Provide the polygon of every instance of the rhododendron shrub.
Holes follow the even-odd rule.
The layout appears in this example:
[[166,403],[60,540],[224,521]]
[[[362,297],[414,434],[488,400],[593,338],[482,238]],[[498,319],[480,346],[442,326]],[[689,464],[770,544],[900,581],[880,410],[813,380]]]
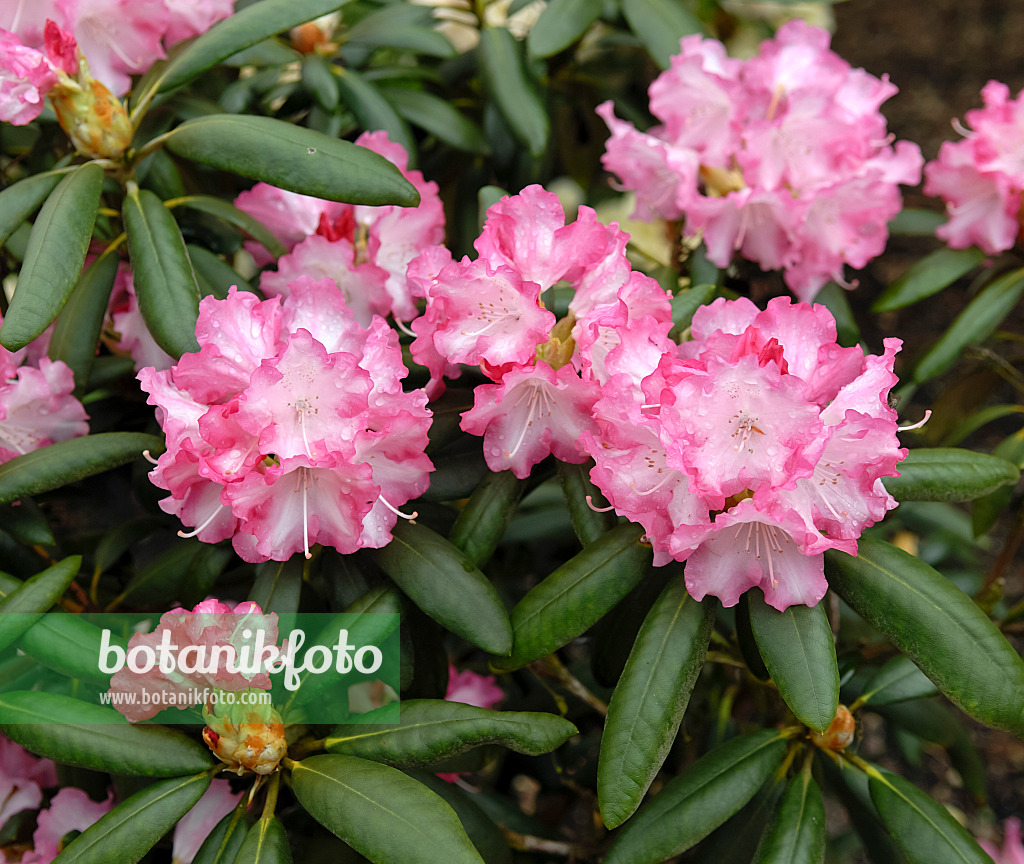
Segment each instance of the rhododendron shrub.
[[726,268],[736,253],[768,270],[783,270],[787,286],[802,300],[810,300],[829,279],[847,286],[845,266],[858,270],[884,251],[890,222],[903,206],[898,186],[919,183],[922,161],[918,146],[905,140],[891,144],[879,106],[898,91],[885,75],[880,79],[851,66],[829,49],[830,35],[797,19],[782,26],[773,39],[762,41],[758,55],[745,61],[729,57],[722,43],[695,35],[684,38],[671,66],[650,85],[650,110],[660,123],[644,133],[617,117],[610,101],[598,108],[611,133],[602,162],[625,188],[637,191],[637,216],[685,221],[685,232],[702,235],[710,261]]
[[230,537],[240,557],[248,561],[285,560],[299,551],[309,557],[316,542],[346,552],[385,545],[400,514],[398,508],[425,490],[432,464],[424,452],[431,418],[422,391],[403,392],[401,382],[406,374],[395,333],[377,316],[363,329],[331,282],[303,277],[290,284],[288,297],[264,300],[233,289],[226,300],[203,299],[196,330],[201,351],[183,356],[170,370],[143,369],[138,377],[158,413],[168,443],[150,476],[154,483],[172,493],[160,503],[164,511],[178,515],[200,540],[213,543]]

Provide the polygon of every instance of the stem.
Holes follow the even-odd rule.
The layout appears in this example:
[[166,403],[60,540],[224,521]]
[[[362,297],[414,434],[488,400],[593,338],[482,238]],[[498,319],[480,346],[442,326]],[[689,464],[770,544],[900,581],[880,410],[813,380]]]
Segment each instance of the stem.
[[528,852],[537,852],[573,858],[589,858],[589,852],[586,848],[580,845],[562,841],[556,841],[517,832],[503,826],[501,829],[510,847],[514,850]]
[[309,738],[298,742],[291,748],[297,760],[304,758],[312,753],[324,750],[326,741],[326,738],[318,739]]
[[152,139],[148,142],[139,150],[132,154],[132,165],[136,165],[149,155],[156,150],[161,148],[168,139],[177,131],[173,129]]
[[271,778],[262,814],[263,819],[269,819],[273,818],[275,812],[280,784],[280,773],[274,773]]
[[607,716],[608,706],[568,671],[554,653],[530,664],[530,669],[541,678],[548,678],[556,681],[572,694],[603,716]]
[[872,778],[884,781],[884,778],[876,768],[865,760],[855,754],[845,753],[839,754],[847,762],[860,770]]

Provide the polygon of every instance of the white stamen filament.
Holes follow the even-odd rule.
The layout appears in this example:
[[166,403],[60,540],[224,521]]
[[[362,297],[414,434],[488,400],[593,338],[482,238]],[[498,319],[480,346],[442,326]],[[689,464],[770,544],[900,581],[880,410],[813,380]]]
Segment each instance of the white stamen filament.
[[297,407],[299,424],[301,430],[306,456],[311,459],[313,458],[308,441],[304,420],[305,414],[303,409]]
[[219,504],[205,520],[202,524],[187,533],[179,530],[176,535],[185,539],[195,537],[212,523],[215,518],[225,506],[224,504]]
[[598,513],[608,512],[614,510],[614,506],[610,505],[606,507],[598,507],[594,505],[591,494],[584,497],[591,510]]
[[501,323],[503,319],[497,319],[492,321],[478,331],[472,332],[468,332],[465,330],[460,331],[461,335],[469,337],[475,337],[483,334],[493,327]]
[[413,338],[417,338],[415,332],[411,330],[411,328],[403,322],[397,318],[393,318],[396,327],[403,333]]
[[923,427],[929,420],[932,414],[932,410],[927,409],[922,420],[914,424],[905,426],[898,426],[897,431],[908,431],[917,429]]
[[[535,387],[529,388],[533,391],[529,395],[530,402],[527,411],[527,417],[532,418],[538,401],[538,399],[543,401],[543,407],[548,408],[547,413],[550,417],[552,405],[549,397],[544,387]],[[511,458],[515,456],[525,439],[526,434],[529,427],[532,423],[532,419],[530,419],[523,424],[519,437],[514,448],[510,451],[505,452],[506,458]],[[523,393],[518,399],[513,408],[518,408],[527,394]]]
[[411,524],[415,524],[414,521],[418,516],[418,511],[414,511],[412,514],[407,514],[402,512],[391,504],[383,495],[379,495],[379,499],[387,508],[398,516],[404,519],[409,520]]
[[666,476],[652,488],[644,492],[638,492],[635,482],[631,482],[630,485],[637,494],[642,497],[652,494],[666,484],[671,478],[672,474],[666,474]]
[[307,501],[308,479],[308,470],[300,467],[299,472],[302,478],[303,529],[304,549],[304,556],[308,561],[312,556],[309,550],[308,527],[308,508]]
[[142,452],[143,457],[153,465],[158,465],[158,460],[152,457],[149,450],[147,449]]
[[966,138],[971,138],[975,137],[975,133],[963,125],[959,118],[952,118],[951,123],[952,128],[959,134]]

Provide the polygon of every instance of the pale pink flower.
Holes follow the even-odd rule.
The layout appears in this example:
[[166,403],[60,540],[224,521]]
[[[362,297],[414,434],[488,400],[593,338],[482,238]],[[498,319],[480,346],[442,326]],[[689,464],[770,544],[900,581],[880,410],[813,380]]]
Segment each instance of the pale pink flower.
[[173,832],[172,864],[191,864],[203,843],[219,822],[236,808],[245,791],[232,792],[230,784],[226,779],[215,778],[200,800],[178,821]]
[[1005,820],[1004,825],[1004,840],[1001,848],[997,848],[994,844],[986,840],[979,840],[979,843],[984,850],[993,860],[994,864],[1024,864],[1024,845],[1021,834],[1021,823],[1018,818],[1012,817]]
[[177,514],[204,543],[231,538],[237,552],[248,561],[282,560],[319,542],[346,552],[386,545],[399,514],[398,507],[425,492],[433,465],[425,454],[430,416],[423,391],[404,392],[400,382],[407,374],[396,335],[379,316],[362,328],[332,283],[303,276],[290,284],[288,297],[265,300],[233,289],[226,300],[203,299],[196,331],[201,351],[185,355],[169,371],[141,370],[139,377],[167,437],[167,449],[150,475],[153,482],[172,494],[159,503],[166,512]]
[[35,119],[41,113],[46,95],[57,83],[57,75],[46,55],[39,51],[23,45],[16,34],[0,29],[0,120],[17,125],[24,125]]
[[[138,304],[131,272],[128,262],[119,262],[108,306],[110,327],[117,339],[117,346],[131,355],[137,373],[147,366],[160,370],[168,369],[176,362],[157,343],[146,324]],[[92,262],[87,258],[86,265]]]
[[481,708],[490,709],[504,698],[504,691],[496,684],[494,675],[484,676],[469,670],[458,671],[453,665],[449,665],[448,676],[448,683],[444,700],[463,703]]
[[36,48],[43,44],[45,23],[48,18],[57,20],[56,0],[11,0],[0,5],[0,28],[16,34],[25,45]]
[[234,13],[234,0],[163,0],[168,16],[164,40],[165,47],[169,47],[185,39],[204,33],[215,24]]
[[42,800],[42,788],[57,785],[56,766],[51,760],[37,758],[7,738],[0,736],[0,826],[12,816],[24,810],[33,809],[39,806]]
[[830,547],[854,554],[860,532],[896,505],[880,478],[897,475],[897,464],[906,454],[897,441],[896,415],[887,403],[899,339],[885,339],[885,355],[865,357],[861,349],[838,346],[834,319],[823,306],[793,305],[787,298],[775,298],[763,312],[748,300],[719,300],[696,311],[691,328],[693,340],[664,353],[657,368],[639,383],[621,373],[605,384],[593,409],[598,431],[583,433],[583,446],[596,461],[590,475],[617,511],[644,526],[659,564],[685,559],[687,588],[698,600],[711,593],[729,607],[749,588],[761,587],[768,603],[780,610],[794,604],[816,605],[826,590],[822,552]]
[[73,787],[67,787],[59,790],[50,802],[48,808],[40,812],[37,821],[37,827],[33,834],[33,850],[24,854],[21,859],[22,864],[48,864],[55,859],[60,851],[61,840],[72,831],[82,832],[89,828],[113,807],[113,791],[104,801],[94,802],[83,790]]

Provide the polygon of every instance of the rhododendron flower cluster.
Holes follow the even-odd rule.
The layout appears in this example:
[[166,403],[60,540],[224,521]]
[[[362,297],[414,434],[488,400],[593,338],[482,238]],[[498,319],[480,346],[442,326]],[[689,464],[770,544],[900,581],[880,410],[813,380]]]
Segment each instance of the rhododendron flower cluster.
[[209,787],[197,803],[176,823],[173,834],[172,864],[191,864],[204,842],[219,822],[237,806],[245,791],[232,792],[230,783],[222,778],[214,778]]
[[897,442],[896,414],[886,400],[895,381],[892,364],[902,341],[886,338],[883,356],[865,356],[860,348],[838,346],[834,319],[825,308],[775,298],[763,312],[748,300],[719,300],[695,313],[692,325],[693,340],[663,354],[656,370],[637,386],[625,376],[613,376],[593,408],[599,431],[584,433],[584,445],[596,463],[590,475],[617,512],[644,526],[655,551],[655,562],[686,561],[686,587],[698,600],[711,593],[730,607],[750,588],[761,587],[768,603],[781,611],[795,604],[815,605],[826,592],[822,552],[831,548],[855,554],[860,533],[896,505],[879,478],[897,475],[896,465],[907,453]]
[[167,447],[149,477],[172,494],[160,502],[166,512],[176,514],[205,543],[231,538],[237,553],[246,561],[284,560],[318,542],[345,552],[386,545],[399,514],[398,507],[425,491],[432,464],[424,452],[430,420],[423,391],[403,392],[401,382],[407,374],[395,332],[378,316],[361,328],[332,282],[301,277],[290,284],[288,297],[264,300],[233,288],[226,300],[202,299],[196,332],[201,351],[184,355],[170,370],[143,369],[138,375],[167,437]]
[[670,67],[649,86],[650,111],[661,123],[644,133],[616,117],[609,101],[597,109],[613,133],[602,162],[627,188],[636,190],[638,215],[645,218],[685,219],[688,234],[702,233],[709,259],[719,267],[728,266],[735,252],[769,270],[783,269],[786,283],[801,299],[810,300],[830,278],[844,285],[844,264],[859,270],[885,249],[888,222],[902,209],[898,184],[913,185],[919,183],[922,160],[918,145],[903,141],[891,146],[879,105],[898,91],[889,81],[852,68],[829,48],[829,33],[800,21],[792,21],[779,28],[774,39],[762,42],[758,55],[744,62],[727,56],[722,43],[698,36],[685,37]]
[[[415,207],[353,205],[324,200],[280,189],[261,182],[236,197],[235,206],[263,222],[290,251],[277,261],[277,270],[263,273],[259,286],[266,296],[288,295],[290,283],[301,275],[333,280],[360,324],[367,326],[374,314],[393,317],[404,322],[416,316],[415,295],[406,278],[406,266],[420,251],[442,241],[444,234],[444,213],[436,182],[425,180],[421,172],[408,169],[408,155],[402,146],[390,141],[385,131],[363,132],[355,141],[395,164],[420,195],[420,203]],[[261,245],[250,241],[245,246],[261,265],[272,261]]]
[[967,112],[966,118],[969,128],[959,127],[965,137],[960,141],[942,143],[938,158],[925,166],[924,193],[943,198],[950,219],[936,230],[937,235],[955,249],[976,245],[989,254],[995,254],[1011,248],[1016,242],[1020,229],[1021,192],[1024,184],[1024,92],[1012,100],[1007,85],[990,80],[981,91],[984,107]]
[[1001,849],[990,842],[985,840],[979,840],[979,843],[987,854],[993,859],[994,864],[1024,864],[1024,844],[1021,833],[1021,824],[1019,818],[1007,818],[1004,823],[1004,841]]
[[[491,471],[512,470],[517,477],[527,477],[532,467],[550,454],[564,461],[579,463],[587,459],[579,444],[581,433],[593,426],[591,411],[605,380],[618,373],[637,383],[655,369],[672,324],[669,298],[655,281],[632,269],[624,253],[628,236],[614,224],[602,225],[591,208],[580,206],[577,221],[567,225],[558,197],[532,185],[516,196],[503,198],[488,210],[486,222],[475,245],[479,258],[455,262],[445,247],[429,248],[409,265],[409,280],[418,284],[427,301],[424,315],[413,322],[412,356],[431,371],[431,392],[441,390],[443,378],[459,377],[458,364],[476,365],[495,383],[476,386],[474,407],[463,415],[461,429],[484,437],[484,454]],[[567,316],[558,321],[541,301],[541,294],[560,281],[576,289]]]
[[88,417],[81,403],[73,394],[75,384],[72,370],[63,361],[51,361],[45,354],[49,337],[45,334],[28,346],[13,353],[0,346],[0,463],[57,442],[88,434]]

